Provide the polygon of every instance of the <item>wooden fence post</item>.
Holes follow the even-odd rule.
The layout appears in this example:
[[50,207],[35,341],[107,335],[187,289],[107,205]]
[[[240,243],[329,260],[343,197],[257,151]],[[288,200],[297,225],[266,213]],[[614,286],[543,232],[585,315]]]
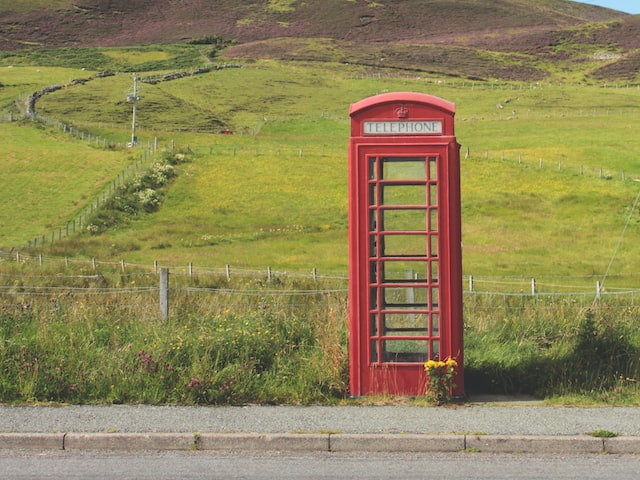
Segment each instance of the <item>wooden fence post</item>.
[[159,293],[160,309],[161,315],[163,320],[167,320],[169,313],[168,297],[169,277],[169,268],[163,267],[160,271],[160,295]]

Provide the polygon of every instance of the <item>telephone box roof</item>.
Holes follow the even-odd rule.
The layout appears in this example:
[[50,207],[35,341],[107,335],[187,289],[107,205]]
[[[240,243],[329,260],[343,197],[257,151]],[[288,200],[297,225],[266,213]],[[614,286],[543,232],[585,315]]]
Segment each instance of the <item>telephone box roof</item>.
[[373,106],[378,106],[385,103],[394,103],[401,102],[420,103],[443,110],[451,115],[455,115],[455,104],[442,98],[426,94],[414,92],[391,92],[372,96],[359,101],[351,105],[349,113],[352,116]]

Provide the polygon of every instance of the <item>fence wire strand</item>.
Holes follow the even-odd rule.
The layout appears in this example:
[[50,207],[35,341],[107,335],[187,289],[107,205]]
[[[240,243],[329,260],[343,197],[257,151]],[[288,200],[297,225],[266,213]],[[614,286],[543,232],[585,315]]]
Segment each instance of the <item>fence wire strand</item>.
[[[633,204],[626,221],[611,258],[603,276],[601,282],[601,287],[604,287],[605,282],[615,259],[622,243],[625,234],[627,230],[637,206],[638,202],[640,199],[640,189],[636,196]],[[594,306],[598,299],[598,295],[596,295],[593,300],[592,307]]]

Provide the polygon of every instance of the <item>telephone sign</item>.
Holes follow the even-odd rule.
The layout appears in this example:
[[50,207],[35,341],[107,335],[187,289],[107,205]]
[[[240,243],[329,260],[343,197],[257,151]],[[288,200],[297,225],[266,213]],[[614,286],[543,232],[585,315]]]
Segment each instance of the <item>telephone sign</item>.
[[438,121],[413,121],[409,122],[391,121],[369,121],[364,123],[363,131],[365,135],[426,135],[431,134],[442,135],[442,122]]
[[388,93],[364,99],[350,106],[351,132],[349,154],[350,340],[350,390],[352,396],[379,394],[404,395],[423,395],[426,390],[425,361],[454,358],[457,362],[454,396],[463,396],[463,342],[459,154],[460,147],[454,135],[455,105],[438,97],[416,93]]

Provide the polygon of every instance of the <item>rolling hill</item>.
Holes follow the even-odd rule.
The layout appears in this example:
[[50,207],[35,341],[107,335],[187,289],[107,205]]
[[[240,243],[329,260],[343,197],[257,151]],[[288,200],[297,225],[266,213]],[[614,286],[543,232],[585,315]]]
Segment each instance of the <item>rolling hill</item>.
[[93,46],[106,47],[194,42],[214,36],[236,41],[240,44],[227,53],[232,57],[293,59],[325,61],[330,60],[470,77],[538,80],[579,65],[594,79],[632,79],[637,77],[640,60],[640,17],[566,0],[527,1],[523,0],[389,0],[380,1],[358,0],[217,0],[154,1],[150,0],[35,0],[19,4],[2,0],[0,4],[0,50],[32,49]]

